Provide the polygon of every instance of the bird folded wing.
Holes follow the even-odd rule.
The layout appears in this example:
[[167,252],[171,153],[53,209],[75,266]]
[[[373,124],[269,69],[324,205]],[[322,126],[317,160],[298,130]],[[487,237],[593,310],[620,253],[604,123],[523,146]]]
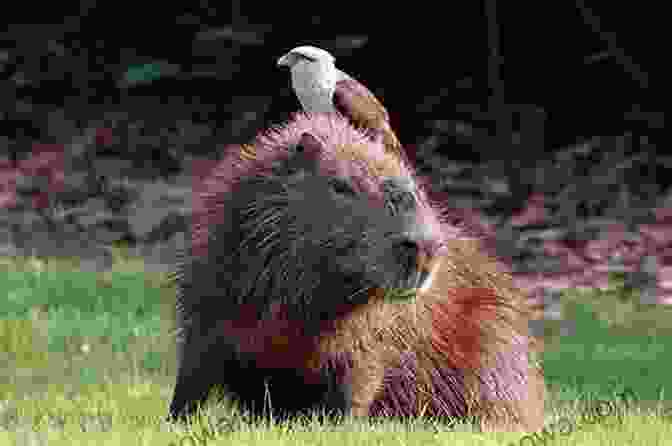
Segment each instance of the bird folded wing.
[[400,154],[402,153],[401,145],[391,127],[389,121],[389,115],[387,111],[374,95],[369,90],[356,80],[345,73],[341,72],[341,77],[337,83],[333,98],[334,106],[337,111],[349,119],[355,126],[364,129],[369,129],[381,135],[386,148],[390,151]]

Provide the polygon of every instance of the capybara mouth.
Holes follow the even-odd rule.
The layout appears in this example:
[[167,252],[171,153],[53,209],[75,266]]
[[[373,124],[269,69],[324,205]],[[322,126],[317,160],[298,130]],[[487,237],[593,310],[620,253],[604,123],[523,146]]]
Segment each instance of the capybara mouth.
[[397,287],[386,290],[385,297],[385,301],[407,301],[414,300],[417,296],[418,292],[425,292],[432,286],[434,269],[420,269],[414,273],[412,277],[408,282],[412,282],[412,285],[405,287]]
[[412,288],[394,288],[388,289],[385,293],[384,300],[388,302],[401,302],[414,300],[417,296],[416,289]]

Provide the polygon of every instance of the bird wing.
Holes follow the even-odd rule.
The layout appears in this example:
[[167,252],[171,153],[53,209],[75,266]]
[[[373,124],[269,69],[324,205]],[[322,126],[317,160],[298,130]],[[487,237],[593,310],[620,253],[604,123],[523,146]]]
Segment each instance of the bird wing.
[[401,145],[390,125],[388,112],[371,91],[358,81],[345,73],[340,71],[333,97],[334,106],[338,112],[350,119],[354,126],[365,129],[369,129],[381,134],[385,145],[389,150],[399,154],[403,154]]
[[382,121],[389,122],[389,116],[387,111],[371,91],[356,79],[339,70],[339,78],[337,82],[337,91],[334,95],[334,103],[337,108],[342,108],[353,111],[358,117],[361,116],[360,120],[364,122],[373,122]]

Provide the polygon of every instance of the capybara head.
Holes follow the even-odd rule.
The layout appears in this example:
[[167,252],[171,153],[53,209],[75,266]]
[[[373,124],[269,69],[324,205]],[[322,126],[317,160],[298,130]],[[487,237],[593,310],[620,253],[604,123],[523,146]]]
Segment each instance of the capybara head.
[[[203,248],[208,258],[207,267],[217,269],[217,289],[240,303],[253,303],[256,308],[268,308],[272,302],[282,303],[304,321],[317,315],[333,318],[334,305],[365,303],[374,289],[387,290],[389,298],[414,295],[401,291],[428,287],[433,279],[434,261],[443,244],[441,226],[409,169],[399,158],[385,152],[383,145],[352,127],[346,120],[335,114],[299,115],[287,126],[269,131],[250,145],[228,155],[235,158],[220,165],[231,167],[215,172],[211,181],[219,182],[218,189],[228,188],[227,193],[205,197],[200,218],[196,214],[194,246]],[[197,229],[207,227],[211,228],[206,235]]]

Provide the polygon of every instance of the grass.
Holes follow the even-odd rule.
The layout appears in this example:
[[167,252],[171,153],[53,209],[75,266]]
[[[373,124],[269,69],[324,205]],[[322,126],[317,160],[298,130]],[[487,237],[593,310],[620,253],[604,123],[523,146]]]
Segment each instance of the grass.
[[[232,406],[211,406],[191,427],[170,425],[163,421],[171,395],[175,371],[172,312],[175,293],[165,274],[144,272],[141,261],[124,256],[122,249],[116,251],[113,270],[102,274],[77,271],[76,259],[0,259],[0,412],[0,444],[160,444],[332,444],[452,444],[477,445],[516,444],[520,433],[478,433],[464,424],[453,429],[423,421],[372,423],[347,420],[342,425],[322,424],[314,418],[296,423],[261,424],[248,421]],[[668,405],[671,378],[672,326],[669,309],[658,306],[642,306],[615,280],[614,289],[604,292],[568,293],[564,300],[567,311],[577,327],[572,335],[554,336],[549,326],[543,360],[550,391],[546,416],[550,427],[560,422],[565,432],[572,425],[571,435],[554,434],[548,441],[558,445],[663,444],[663,438],[672,438],[672,406]],[[599,399],[613,402],[626,414],[619,423],[588,423],[585,416]],[[617,394],[631,388],[638,400],[623,401]]]
[[583,395],[598,398],[608,398],[616,391],[622,391],[626,388],[634,388],[643,405],[652,406],[661,400],[669,399],[670,395],[665,396],[665,390],[672,391],[672,379],[667,371],[672,367],[672,308],[660,305],[640,305],[637,296],[628,296],[616,280],[613,288],[604,292],[575,292],[566,294],[564,303],[566,316],[573,322],[574,329],[572,334],[553,338],[547,345],[548,349],[544,356],[544,370],[549,383],[560,401],[575,401]]

